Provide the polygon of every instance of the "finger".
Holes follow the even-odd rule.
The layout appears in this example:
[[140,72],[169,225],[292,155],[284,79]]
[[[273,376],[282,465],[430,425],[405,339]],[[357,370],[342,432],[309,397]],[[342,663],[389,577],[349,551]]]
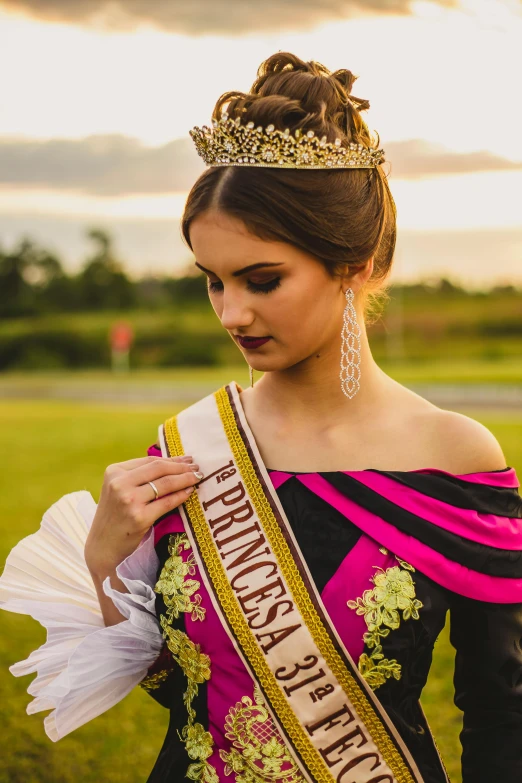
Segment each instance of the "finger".
[[168,460],[174,462],[174,464],[181,462],[192,461],[192,458],[189,454],[181,457],[168,458],[157,456],[150,456],[132,459],[122,462],[116,464],[116,466],[125,470],[130,471],[142,466],[146,466],[155,462],[165,462]]
[[154,462],[140,466],[127,473],[125,477],[125,483],[135,487],[145,484],[149,481],[155,481],[165,476],[174,475],[178,475],[191,470],[199,470],[197,463],[176,461],[168,459],[161,459]]
[[[203,477],[202,472],[188,471],[181,474],[162,477],[157,479],[153,482],[157,489],[159,498],[175,493],[195,485],[200,482]],[[137,502],[145,504],[156,501],[153,487],[148,482],[134,489],[133,496]]]
[[153,525],[156,520],[179,507],[191,496],[194,491],[194,487],[188,487],[162,497],[150,503],[145,507],[144,512],[145,522],[149,527]]

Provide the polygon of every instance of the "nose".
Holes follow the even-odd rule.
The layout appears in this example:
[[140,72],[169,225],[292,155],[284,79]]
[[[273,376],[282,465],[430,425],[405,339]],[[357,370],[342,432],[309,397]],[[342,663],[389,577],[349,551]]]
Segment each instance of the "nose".
[[250,326],[254,319],[254,314],[243,297],[240,292],[227,291],[225,290],[221,299],[221,303],[222,307],[221,312],[218,312],[222,325],[227,331],[233,331],[239,328],[245,328]]

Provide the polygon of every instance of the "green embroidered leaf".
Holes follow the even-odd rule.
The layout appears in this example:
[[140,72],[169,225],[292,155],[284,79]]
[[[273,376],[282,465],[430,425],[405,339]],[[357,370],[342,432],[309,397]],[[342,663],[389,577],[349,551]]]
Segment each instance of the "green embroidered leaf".
[[405,561],[395,557],[401,567],[393,566],[385,570],[380,567],[375,567],[377,572],[372,578],[374,586],[373,590],[366,590],[356,600],[347,600],[347,606],[356,611],[357,615],[363,615],[368,631],[364,633],[363,640],[367,648],[373,651],[369,657],[365,652],[361,654],[358,664],[359,670],[372,689],[376,689],[392,676],[397,680],[401,678],[401,665],[394,659],[385,659],[380,639],[387,637],[391,630],[399,629],[401,620],[419,619],[419,610],[424,605],[415,595],[415,585],[410,573],[416,570]]
[[186,579],[183,583],[181,589],[182,593],[187,596],[193,595],[200,586],[200,582],[196,580]]

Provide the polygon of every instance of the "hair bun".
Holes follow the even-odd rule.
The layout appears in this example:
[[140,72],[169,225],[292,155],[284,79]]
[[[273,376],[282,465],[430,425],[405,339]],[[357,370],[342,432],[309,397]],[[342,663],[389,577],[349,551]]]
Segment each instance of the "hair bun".
[[331,74],[332,78],[338,82],[346,93],[346,99],[352,103],[359,112],[370,108],[370,104],[368,100],[359,98],[351,94],[351,91],[354,83],[358,77],[349,70],[347,69],[340,69]]
[[358,77],[346,68],[333,72],[316,60],[305,61],[290,52],[279,51],[265,59],[257,69],[257,76],[248,93],[230,91],[221,95],[214,109],[213,118],[218,120],[226,104],[226,110],[233,119],[240,116],[244,122],[252,121],[257,126],[271,123],[281,131],[288,127],[293,131],[298,128],[305,131],[311,130],[332,142],[338,137],[348,142],[362,143],[366,146],[377,148],[379,141],[375,142],[359,112],[369,108],[369,101],[355,97],[350,93],[354,83]]
[[282,52],[280,51],[270,56],[262,62],[258,69],[257,73],[258,79],[265,78],[271,74],[276,74],[286,70],[297,72],[305,72],[314,75],[329,75],[330,71],[324,66],[314,61],[304,61],[295,55],[289,52]]
[[339,84],[344,88],[349,97],[354,83],[358,77],[353,74],[350,70],[346,69],[339,69],[331,74],[332,78],[336,79]]

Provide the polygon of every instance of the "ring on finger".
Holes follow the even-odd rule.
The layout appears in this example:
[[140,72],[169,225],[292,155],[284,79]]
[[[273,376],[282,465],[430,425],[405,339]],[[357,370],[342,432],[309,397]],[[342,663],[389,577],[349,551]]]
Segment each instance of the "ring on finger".
[[154,492],[155,495],[154,500],[157,500],[159,496],[159,493],[157,488],[153,481],[149,481],[148,483],[152,488]]

